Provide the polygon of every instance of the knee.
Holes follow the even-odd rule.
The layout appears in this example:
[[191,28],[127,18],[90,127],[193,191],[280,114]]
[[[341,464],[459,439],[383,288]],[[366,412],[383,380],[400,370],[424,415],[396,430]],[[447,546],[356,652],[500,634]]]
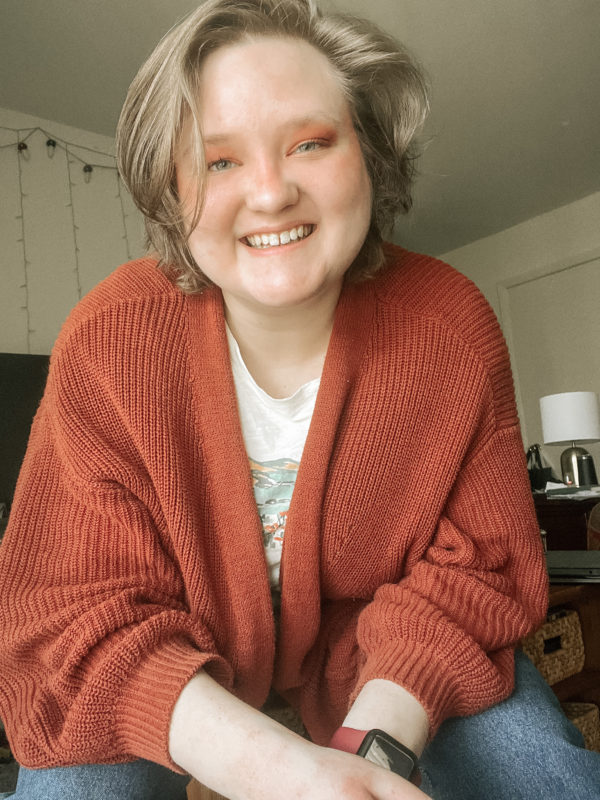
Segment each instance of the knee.
[[554,694],[528,659],[519,653],[516,660],[515,690],[508,699],[481,713],[469,718],[456,718],[446,721],[423,754],[424,787],[436,800],[471,799],[492,796],[499,800],[524,800],[538,795],[556,798],[573,798],[573,785],[583,786],[579,797],[600,799],[600,755],[584,750],[581,734],[565,717]]

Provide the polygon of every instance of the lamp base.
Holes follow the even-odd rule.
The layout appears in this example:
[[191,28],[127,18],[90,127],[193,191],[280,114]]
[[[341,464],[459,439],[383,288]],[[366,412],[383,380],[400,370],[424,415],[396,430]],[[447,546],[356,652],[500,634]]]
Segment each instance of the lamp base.
[[561,466],[563,478],[563,482],[568,485],[579,486],[594,485],[598,485],[594,463],[591,454],[583,448],[573,445],[562,452],[561,457]]

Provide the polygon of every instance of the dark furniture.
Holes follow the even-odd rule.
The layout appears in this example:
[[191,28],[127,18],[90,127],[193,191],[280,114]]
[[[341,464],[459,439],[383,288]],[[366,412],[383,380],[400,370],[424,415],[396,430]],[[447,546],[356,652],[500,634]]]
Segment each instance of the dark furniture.
[[[49,356],[24,354],[0,353],[0,501],[10,510],[15,487],[29,437],[30,427],[43,393],[48,373]],[[0,536],[5,525],[5,521],[0,523]]]
[[[561,702],[583,702],[600,704],[600,583],[554,585],[550,587],[549,607],[564,607],[576,610],[580,618],[585,654],[584,667],[580,672],[554,684],[552,688]],[[553,550],[588,550],[588,524],[591,511],[600,502],[598,497],[581,500],[565,499],[548,499],[544,494],[534,494],[535,507],[540,527],[547,531],[547,548]]]
[[549,550],[583,550],[588,549],[587,525],[590,513],[593,507],[600,502],[600,497],[589,498],[582,500],[547,498],[545,494],[534,494],[534,499],[537,517],[540,527],[547,532],[547,546]]
[[554,684],[552,688],[561,702],[571,701],[593,703],[600,705],[600,627],[598,623],[600,616],[600,584],[584,584],[552,585],[550,592],[550,606],[568,607],[577,611],[580,619],[585,652],[585,663],[582,671]]

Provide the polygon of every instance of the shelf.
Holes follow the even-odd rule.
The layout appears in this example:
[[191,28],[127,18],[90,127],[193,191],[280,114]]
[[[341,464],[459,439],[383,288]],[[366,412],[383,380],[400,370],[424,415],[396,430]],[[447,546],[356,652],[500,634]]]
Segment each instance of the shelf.
[[576,601],[580,598],[582,594],[586,593],[586,587],[582,584],[551,584],[549,592],[549,607],[552,607]]

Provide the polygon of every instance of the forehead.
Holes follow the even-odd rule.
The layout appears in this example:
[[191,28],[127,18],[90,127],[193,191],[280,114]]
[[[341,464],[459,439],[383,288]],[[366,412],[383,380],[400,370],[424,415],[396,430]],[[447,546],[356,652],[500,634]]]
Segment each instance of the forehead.
[[248,38],[237,43],[221,47],[206,58],[201,68],[198,108],[204,134],[210,135],[240,124],[247,128],[266,119],[273,125],[290,114],[300,117],[327,113],[335,119],[349,119],[349,108],[340,78],[326,56],[310,44],[300,39],[264,36]]

